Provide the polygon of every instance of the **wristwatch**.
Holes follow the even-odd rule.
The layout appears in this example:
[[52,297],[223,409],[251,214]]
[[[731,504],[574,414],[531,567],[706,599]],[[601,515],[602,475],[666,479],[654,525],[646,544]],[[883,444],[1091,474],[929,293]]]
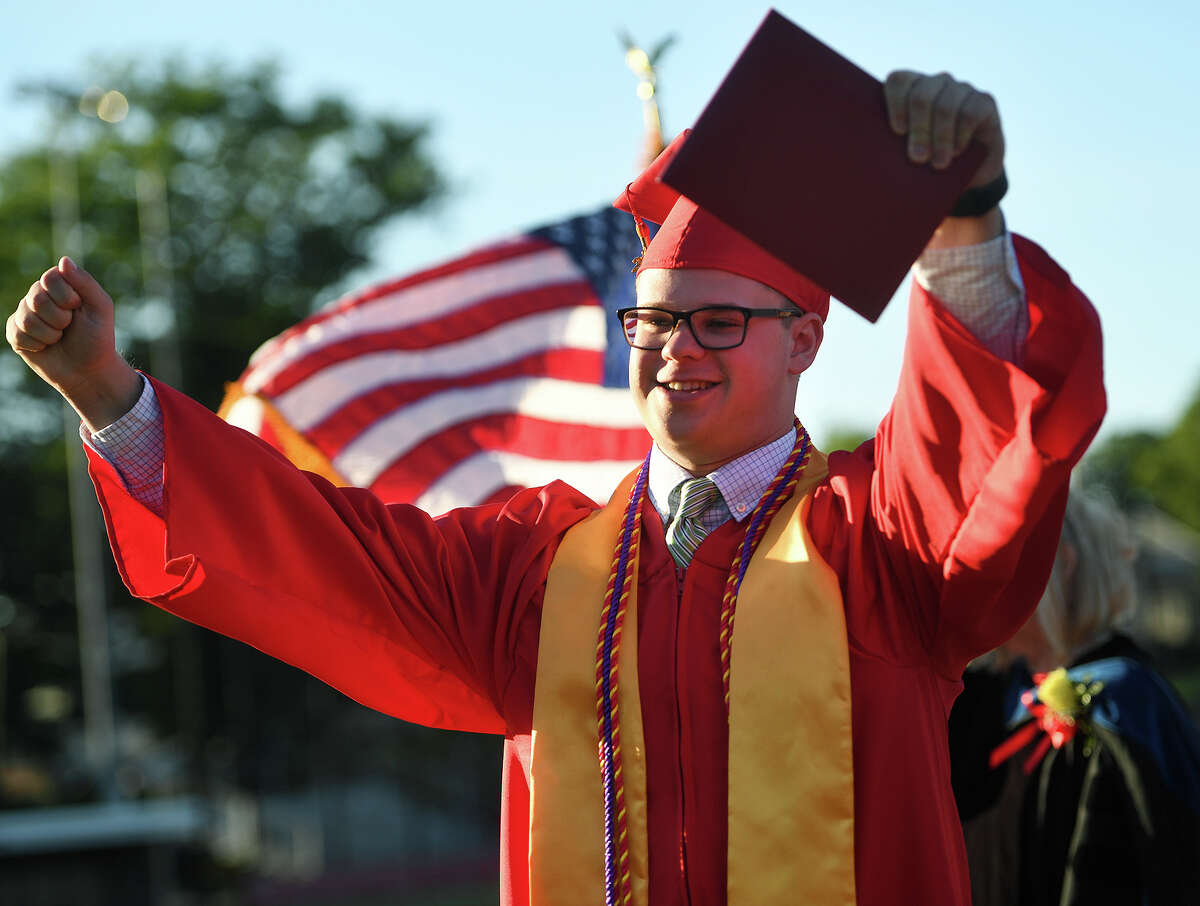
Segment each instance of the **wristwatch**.
[[1002,170],[999,176],[994,180],[984,185],[968,189],[961,194],[950,212],[949,217],[978,217],[984,215],[997,205],[1007,192],[1008,184],[1005,172]]

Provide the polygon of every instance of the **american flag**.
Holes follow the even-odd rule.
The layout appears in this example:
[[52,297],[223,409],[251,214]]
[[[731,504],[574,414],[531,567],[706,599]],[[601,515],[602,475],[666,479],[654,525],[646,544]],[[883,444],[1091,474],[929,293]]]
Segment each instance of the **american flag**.
[[507,499],[517,488],[541,485],[559,477],[600,502],[644,455],[650,443],[629,396],[627,374],[628,350],[613,311],[634,301],[631,260],[640,250],[630,215],[607,207],[479,249],[444,264],[342,298],[259,347],[238,381],[230,386],[220,413],[229,421],[264,438],[298,464],[341,484],[369,488],[388,502],[411,502],[436,515],[454,507]]

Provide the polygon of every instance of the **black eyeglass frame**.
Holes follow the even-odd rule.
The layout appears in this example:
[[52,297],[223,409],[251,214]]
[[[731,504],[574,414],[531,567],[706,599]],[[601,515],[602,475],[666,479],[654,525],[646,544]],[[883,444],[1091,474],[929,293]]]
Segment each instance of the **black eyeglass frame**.
[[[636,306],[623,308],[616,310],[616,316],[628,345],[632,348],[648,351],[656,351],[663,348],[675,333],[680,321],[685,321],[697,344],[702,348],[709,350],[724,350],[736,348],[744,343],[750,320],[754,317],[773,317],[781,320],[806,314],[803,310],[796,308],[783,309],[761,308],[751,308],[727,304],[704,306],[688,311],[678,311],[652,306]],[[690,319],[696,314],[712,310],[735,311],[742,313],[744,317],[741,336],[736,343],[730,345],[714,346],[705,344],[700,338]],[[662,345],[658,346],[643,346],[635,344],[625,328],[625,315],[638,311],[651,311],[661,313],[672,318],[671,330],[665,334]]]

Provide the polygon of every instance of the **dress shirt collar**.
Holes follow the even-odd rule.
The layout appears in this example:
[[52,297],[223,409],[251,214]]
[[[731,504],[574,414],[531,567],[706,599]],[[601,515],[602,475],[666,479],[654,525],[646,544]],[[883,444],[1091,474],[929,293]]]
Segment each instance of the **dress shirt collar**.
[[[794,426],[780,438],[745,454],[713,471],[708,476],[717,486],[729,515],[740,522],[750,514],[771,481],[786,460],[794,445],[796,435]],[[650,501],[660,515],[665,526],[669,522],[671,492],[680,482],[695,476],[672,460],[655,444],[651,452],[648,483]]]

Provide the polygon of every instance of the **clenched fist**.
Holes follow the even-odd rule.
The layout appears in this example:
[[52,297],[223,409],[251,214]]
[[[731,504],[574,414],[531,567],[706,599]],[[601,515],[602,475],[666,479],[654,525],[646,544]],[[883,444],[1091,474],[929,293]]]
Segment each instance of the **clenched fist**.
[[56,267],[49,269],[30,288],[6,323],[6,338],[11,346],[42,379],[57,389],[76,410],[91,431],[100,430],[127,412],[137,400],[142,388],[141,378],[119,355],[115,347],[113,301],[91,275],[64,256]]

